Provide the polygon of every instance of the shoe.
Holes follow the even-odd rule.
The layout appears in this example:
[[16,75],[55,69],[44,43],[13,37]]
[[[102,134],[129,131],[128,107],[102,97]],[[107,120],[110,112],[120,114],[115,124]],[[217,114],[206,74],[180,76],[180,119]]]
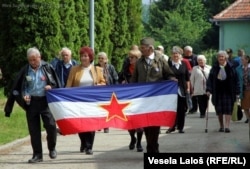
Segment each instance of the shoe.
[[190,114],[194,114],[198,111],[194,110],[191,110],[187,113]]
[[224,128],[221,128],[217,131],[221,132],[224,132]]
[[58,128],[56,128],[56,130],[59,135],[63,135],[60,129]]
[[137,152],[143,152],[143,148],[142,148],[141,144],[137,144],[136,146],[137,150]]
[[179,133],[186,133],[182,130],[179,130]]
[[28,163],[33,163],[42,162],[43,160],[42,156],[40,155],[34,155],[30,160],[29,158]]
[[53,150],[49,152],[49,156],[51,159],[55,159],[57,157],[57,153],[56,150]]
[[248,123],[249,121],[250,120],[246,119],[245,123]]
[[85,154],[90,155],[94,154],[92,153],[94,152],[90,149],[86,149],[86,150]]
[[175,131],[175,128],[169,128],[166,132],[166,133],[170,133]]
[[105,128],[104,131],[104,133],[109,133],[109,128]]
[[80,152],[83,153],[86,149],[87,148],[83,145],[85,144],[81,144],[80,148]]
[[129,149],[132,150],[135,148],[135,144],[137,140],[136,140],[135,136],[132,140],[131,138],[131,141],[129,145]]
[[225,133],[230,133],[230,129],[229,128],[225,128]]
[[205,115],[200,115],[200,118],[205,118]]

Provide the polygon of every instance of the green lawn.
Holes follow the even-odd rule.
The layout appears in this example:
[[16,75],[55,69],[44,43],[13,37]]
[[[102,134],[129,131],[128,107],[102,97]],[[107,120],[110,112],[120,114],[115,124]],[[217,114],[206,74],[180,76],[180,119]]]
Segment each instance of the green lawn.
[[4,108],[4,106],[6,102],[6,98],[3,94],[3,90],[1,87],[0,92],[0,145],[2,145],[20,138],[22,138],[28,135],[28,130],[26,120],[25,113],[16,103],[13,109],[13,111],[10,117],[5,117]]

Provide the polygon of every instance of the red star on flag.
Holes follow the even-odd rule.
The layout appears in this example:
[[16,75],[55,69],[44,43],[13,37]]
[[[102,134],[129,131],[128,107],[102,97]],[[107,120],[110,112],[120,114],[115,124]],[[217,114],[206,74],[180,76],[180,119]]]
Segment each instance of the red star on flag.
[[127,118],[123,111],[123,109],[129,105],[131,103],[120,103],[118,102],[116,94],[113,92],[111,97],[110,104],[103,105],[99,105],[103,108],[108,111],[108,114],[106,118],[106,122],[111,120],[111,119],[115,118],[115,117],[120,119],[124,121],[127,121]]

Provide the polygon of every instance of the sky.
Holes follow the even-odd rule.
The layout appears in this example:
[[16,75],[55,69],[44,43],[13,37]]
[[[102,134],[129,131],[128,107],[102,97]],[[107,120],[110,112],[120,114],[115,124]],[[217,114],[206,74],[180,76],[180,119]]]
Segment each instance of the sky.
[[150,0],[142,0],[142,3],[145,4],[149,4]]

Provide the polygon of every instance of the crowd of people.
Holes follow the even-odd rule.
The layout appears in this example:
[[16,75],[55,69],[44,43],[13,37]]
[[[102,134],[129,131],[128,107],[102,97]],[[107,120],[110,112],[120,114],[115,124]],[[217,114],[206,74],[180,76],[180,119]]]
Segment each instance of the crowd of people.
[[[194,55],[192,46],[185,46],[183,49],[178,46],[173,46],[171,50],[171,55],[166,55],[162,45],[155,47],[155,42],[153,38],[147,37],[141,40],[139,45],[132,45],[124,59],[122,69],[119,71],[109,62],[107,54],[102,51],[97,54],[97,63],[93,64],[95,57],[94,50],[90,47],[84,46],[79,49],[79,61],[73,59],[71,50],[65,46],[59,53],[59,57],[54,58],[50,63],[42,60],[40,52],[37,48],[33,47],[27,50],[27,64],[21,69],[16,78],[4,109],[6,117],[10,117],[13,107],[15,101],[26,111],[26,115],[33,153],[32,158],[27,162],[34,163],[43,161],[43,157],[41,135],[41,119],[47,133],[47,137],[49,156],[53,159],[57,157],[56,145],[57,133],[60,133],[52,114],[49,109],[45,94],[47,90],[55,88],[61,88],[102,85],[111,85],[133,83],[152,82],[168,80],[175,80],[178,84],[176,119],[174,125],[169,127],[166,133],[173,133],[176,129],[180,133],[184,133],[186,115],[200,111],[200,118],[205,118],[208,105],[211,94],[211,100],[217,114],[219,123],[218,132],[230,133],[230,123],[234,102],[241,98],[241,106],[245,113],[247,123],[250,116],[249,110],[250,106],[250,57],[246,55],[243,49],[239,49],[237,57],[232,58],[233,50],[229,49],[217,52],[216,61],[211,65],[207,65],[206,55]],[[130,138],[129,147],[130,151],[136,148],[138,152],[143,152],[141,141],[144,132],[146,140],[146,153],[159,153],[159,145],[158,140],[161,126],[150,126],[128,130]],[[89,155],[93,155],[93,146],[96,131],[78,133],[80,140],[80,152],[84,152]],[[157,64],[158,70],[150,68]],[[109,128],[104,128],[105,133],[109,133]]]

